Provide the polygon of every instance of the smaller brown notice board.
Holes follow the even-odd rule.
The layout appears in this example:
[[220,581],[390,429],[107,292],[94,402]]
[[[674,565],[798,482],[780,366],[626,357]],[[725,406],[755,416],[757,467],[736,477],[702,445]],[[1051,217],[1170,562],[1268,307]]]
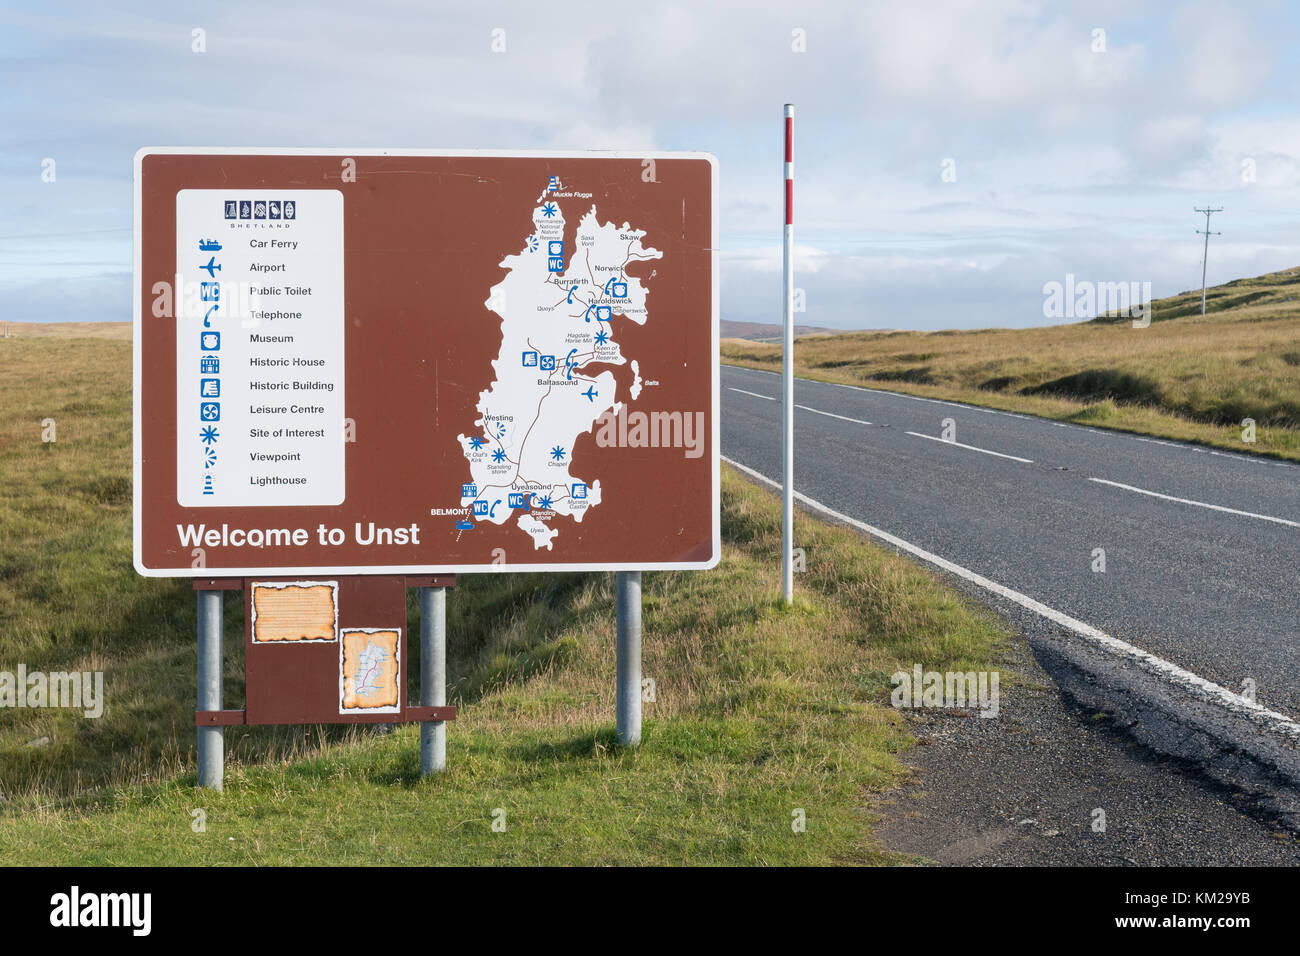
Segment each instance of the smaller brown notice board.
[[350,723],[393,723],[455,719],[455,708],[413,705],[407,690],[408,632],[406,621],[406,587],[411,586],[445,586],[455,582],[451,575],[416,578],[356,575],[315,578],[255,578],[197,581],[196,589],[243,589],[245,608],[246,704],[244,711],[199,711],[196,722],[200,725]]

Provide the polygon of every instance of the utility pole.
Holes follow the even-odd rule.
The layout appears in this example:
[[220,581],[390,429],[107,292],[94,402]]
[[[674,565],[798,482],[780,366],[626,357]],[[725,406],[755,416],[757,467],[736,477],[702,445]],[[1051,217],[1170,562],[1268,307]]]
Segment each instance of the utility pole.
[[[1205,214],[1206,218],[1206,230],[1204,230],[1205,240],[1203,256],[1203,275],[1201,309],[1202,317],[1206,311],[1206,277],[1208,254],[1208,240],[1210,235],[1221,235],[1221,232],[1210,232],[1209,227],[1211,215],[1216,212],[1223,211],[1223,207],[1202,209],[1194,207],[1194,211]],[[1198,234],[1203,231],[1197,230]]]

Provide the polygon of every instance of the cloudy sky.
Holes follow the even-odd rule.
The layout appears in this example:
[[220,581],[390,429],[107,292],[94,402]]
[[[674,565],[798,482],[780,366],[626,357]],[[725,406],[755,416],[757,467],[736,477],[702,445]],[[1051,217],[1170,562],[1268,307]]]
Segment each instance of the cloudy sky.
[[[1151,282],[1156,297],[1200,286],[1202,221],[1193,206],[1218,205],[1209,260],[1210,283],[1300,265],[1300,107],[1300,14],[1280,2],[1035,2],[1031,0],[903,0],[899,2],[561,3],[236,2],[3,2],[0,6],[0,320],[130,320],[133,153],[145,145],[695,149],[716,153],[721,164],[723,318],[780,321],[782,103],[796,104],[796,283],[806,294],[804,323],[843,328],[943,328],[1042,325],[1045,282]],[[192,51],[195,29],[204,30],[206,52]],[[504,30],[504,52],[492,51],[494,30]],[[55,160],[55,182],[41,181],[48,159]]]

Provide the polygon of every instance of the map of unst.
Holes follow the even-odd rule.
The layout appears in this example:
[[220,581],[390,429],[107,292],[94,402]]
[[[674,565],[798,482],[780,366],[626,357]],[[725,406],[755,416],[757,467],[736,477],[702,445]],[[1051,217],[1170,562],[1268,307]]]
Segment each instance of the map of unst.
[[399,703],[399,654],[400,634],[391,630],[351,630],[341,634],[342,710],[395,709]]
[[[566,221],[557,199],[590,199],[590,194],[570,191],[554,176],[540,194],[530,216],[532,228],[518,253],[507,256],[499,263],[509,274],[489,291],[486,307],[501,317],[502,343],[493,365],[495,378],[479,396],[476,432],[457,436],[468,465],[471,480],[462,486],[461,506],[471,509],[474,521],[502,525],[511,520],[537,549],[550,549],[560,530],[552,524],[558,516],[581,522],[587,510],[602,503],[600,476],[573,473],[571,456],[577,437],[590,431],[604,413],[620,408],[614,375],[607,369],[594,374],[584,370],[593,364],[622,365],[629,361],[613,337],[612,318],[618,314],[642,326],[648,321],[645,287],[625,271],[629,263],[663,258],[661,251],[641,245],[646,232],[627,223],[600,222],[596,205],[590,205],[577,223],[575,248],[565,248]],[[638,362],[632,358],[631,400],[640,396],[642,378]]]

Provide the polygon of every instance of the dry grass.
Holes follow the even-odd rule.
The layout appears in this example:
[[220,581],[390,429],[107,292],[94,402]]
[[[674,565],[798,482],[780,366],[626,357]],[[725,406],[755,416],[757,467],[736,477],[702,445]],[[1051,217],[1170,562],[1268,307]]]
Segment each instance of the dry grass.
[[65,339],[69,338],[96,339],[131,342],[132,324],[128,322],[85,322],[33,323],[0,321],[0,340],[7,338],[56,338]]
[[[1222,285],[1210,292],[1207,315],[1199,316],[1199,291],[1155,301],[1150,327],[1134,328],[1128,319],[1105,318],[1076,324],[1019,330],[865,333],[798,339],[795,362],[800,375],[827,381],[870,386],[1100,426],[1300,460],[1300,269]],[[724,362],[771,370],[780,368],[780,346],[726,339],[722,348]],[[1242,420],[1249,418],[1257,423],[1255,444],[1243,441]]]
[[[611,574],[489,574],[461,576],[448,601],[450,698],[463,709],[449,734],[449,774],[432,782],[417,778],[416,726],[382,736],[364,727],[250,727],[227,730],[227,790],[221,795],[194,791],[194,595],[187,582],[140,578],[130,564],[130,348],[127,342],[50,337],[0,340],[0,668],[103,670],[107,700],[103,717],[88,720],[75,710],[0,710],[0,859],[8,864],[437,863],[616,864],[639,863],[803,864],[898,862],[871,840],[873,797],[907,773],[896,755],[911,743],[906,719],[889,705],[889,675],[919,663],[927,670],[988,670],[1006,633],[988,612],[971,606],[932,574],[846,530],[801,517],[798,538],[808,557],[794,608],[779,603],[779,505],[772,494],[724,471],[722,561],[709,571],[645,574],[643,676],[654,680],[655,700],[645,705],[644,744],[633,753],[615,746],[613,722],[614,606]],[[226,706],[238,708],[243,698],[242,602],[226,598]],[[508,834],[492,832],[490,813],[499,806],[510,814]],[[196,806],[210,811],[205,835],[189,827]],[[807,833],[790,829],[795,807],[807,812]],[[45,418],[56,420],[57,441],[41,441]],[[408,628],[418,628],[416,594],[409,592]]]

